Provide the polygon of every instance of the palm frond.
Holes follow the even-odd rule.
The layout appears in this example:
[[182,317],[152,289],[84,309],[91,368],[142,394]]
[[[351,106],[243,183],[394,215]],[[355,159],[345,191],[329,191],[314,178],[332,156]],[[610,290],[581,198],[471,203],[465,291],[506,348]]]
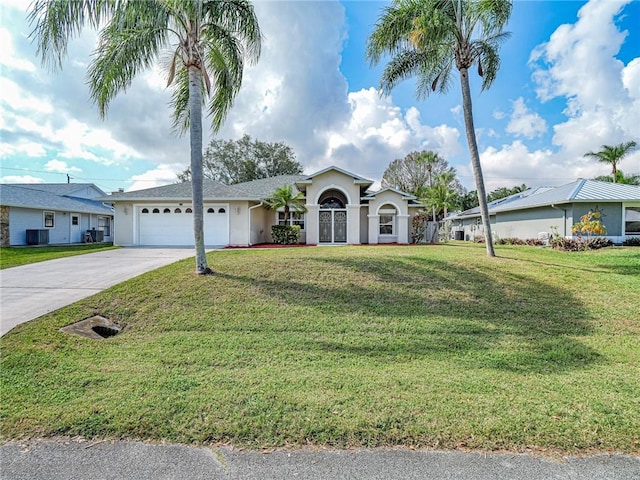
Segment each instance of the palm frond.
[[96,29],[117,10],[128,3],[126,0],[34,0],[30,6],[27,18],[30,25],[35,25],[30,35],[30,39],[35,39],[37,43],[37,52],[43,64],[48,66],[52,70],[57,70],[61,68],[63,59],[67,56],[69,40],[78,37],[86,24]]

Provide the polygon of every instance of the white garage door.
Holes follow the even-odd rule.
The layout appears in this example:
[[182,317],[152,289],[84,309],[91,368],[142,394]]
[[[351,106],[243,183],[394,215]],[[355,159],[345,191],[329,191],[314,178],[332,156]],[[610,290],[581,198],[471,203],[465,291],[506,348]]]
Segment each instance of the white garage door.
[[[153,205],[151,206],[138,207],[138,220],[139,244],[152,246],[156,245],[169,246],[194,246],[193,231],[193,219],[192,208],[188,206],[162,205]],[[204,223],[205,245],[229,245],[229,222],[228,205],[218,204],[204,204]]]

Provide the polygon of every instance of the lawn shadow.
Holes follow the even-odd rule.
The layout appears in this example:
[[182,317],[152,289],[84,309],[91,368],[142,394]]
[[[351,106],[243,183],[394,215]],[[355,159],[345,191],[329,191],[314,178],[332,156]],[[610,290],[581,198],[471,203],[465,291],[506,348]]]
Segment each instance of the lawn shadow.
[[[281,304],[293,307],[309,307],[319,311],[317,322],[333,322],[330,334],[313,336],[305,341],[305,348],[349,355],[364,355],[378,360],[391,362],[438,356],[448,356],[471,366],[521,372],[548,373],[584,367],[599,361],[600,355],[574,337],[591,334],[590,314],[570,292],[539,282],[521,274],[477,269],[430,258],[405,256],[385,258],[361,256],[353,257],[307,257],[307,261],[320,263],[336,277],[332,284],[297,272],[284,279],[276,274],[266,274],[257,278],[239,274],[222,273],[218,275],[278,299]],[[341,330],[340,319],[350,317]]]

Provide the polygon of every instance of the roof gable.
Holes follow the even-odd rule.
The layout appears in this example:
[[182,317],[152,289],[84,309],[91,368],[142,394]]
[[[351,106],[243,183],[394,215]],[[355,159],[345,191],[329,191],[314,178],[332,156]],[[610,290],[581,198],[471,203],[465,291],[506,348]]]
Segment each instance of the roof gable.
[[365,186],[371,186],[374,182],[365,178],[348,171],[336,166],[330,166],[307,176],[297,183],[304,184],[309,184],[313,182],[313,178],[317,177],[331,171],[335,171],[353,179],[354,184],[357,184]]

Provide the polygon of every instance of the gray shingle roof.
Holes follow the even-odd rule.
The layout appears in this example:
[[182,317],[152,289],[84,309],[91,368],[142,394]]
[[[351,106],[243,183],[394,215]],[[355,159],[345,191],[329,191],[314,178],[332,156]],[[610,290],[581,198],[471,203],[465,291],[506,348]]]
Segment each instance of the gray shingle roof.
[[[250,200],[259,201],[271,195],[274,190],[285,185],[291,185],[295,187],[296,182],[307,177],[300,175],[282,175],[233,185],[226,185],[216,181],[207,179],[203,180],[203,196],[205,200]],[[192,196],[191,182],[184,182],[141,190],[126,192],[117,192],[101,199],[105,201],[138,200],[158,201],[190,200]]]
[[[128,192],[116,192],[111,195],[102,198],[103,201],[136,200],[164,201],[171,200],[190,200],[192,197],[192,189],[191,182],[182,182],[173,184]],[[233,186],[229,186],[213,180],[205,179],[203,182],[203,196],[205,200],[217,200],[248,199],[248,193]]]
[[286,185],[290,185],[297,189],[295,183],[308,177],[301,175],[282,175],[233,185],[259,200],[269,196],[278,188],[280,188]]
[[[113,215],[112,208],[103,205],[101,201],[79,198],[66,195],[61,195],[47,191],[46,184],[0,184],[0,204],[12,207],[17,207],[54,210],[81,213],[92,213],[96,214]],[[55,191],[56,187],[51,189]]]
[[42,184],[11,184],[15,186],[46,192],[57,195],[65,195],[73,197],[77,197],[74,193],[89,189],[95,189],[97,193],[104,195],[106,193],[95,185],[90,183],[54,183],[46,184]]
[[[546,206],[555,204],[589,202],[597,201],[610,202],[640,201],[640,186],[629,185],[581,179],[571,183],[556,187],[541,187],[533,189],[491,202],[488,206],[490,214],[506,211]],[[480,216],[479,206],[459,214],[447,217],[451,219]]]

